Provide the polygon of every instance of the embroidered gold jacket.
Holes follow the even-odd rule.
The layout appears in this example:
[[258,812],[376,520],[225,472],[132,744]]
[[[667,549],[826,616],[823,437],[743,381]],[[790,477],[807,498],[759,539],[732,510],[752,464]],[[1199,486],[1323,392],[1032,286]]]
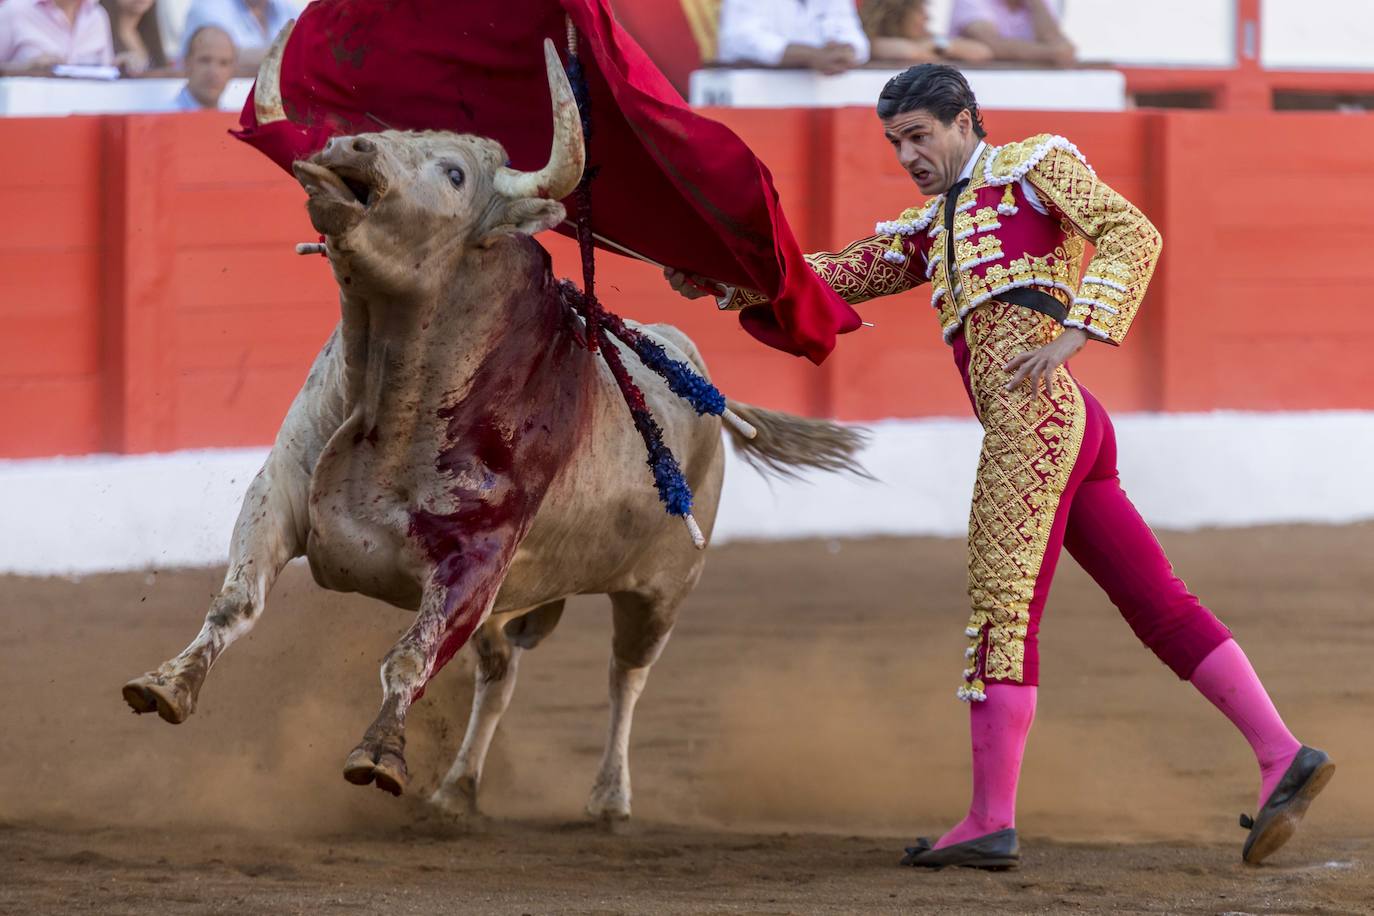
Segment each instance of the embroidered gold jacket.
[[[877,224],[875,234],[839,250],[806,256],[813,270],[851,304],[901,292],[928,281],[946,341],[956,336],[969,312],[1012,288],[1035,287],[1057,298],[1066,308],[1065,326],[1080,328],[1097,339],[1120,345],[1132,323],[1163,247],[1159,232],[1136,207],[1100,180],[1074,145],[1061,136],[1042,134],[1020,142],[985,148],[974,167],[971,180],[958,197],[953,225],[955,265],[945,265],[944,195],[902,213],[898,219]],[[749,290],[736,290],[722,307],[736,309],[766,302],[765,298]],[[1020,183],[1028,182],[1049,215],[1032,208]],[[1085,240],[1095,243],[1094,254],[1080,278]]]

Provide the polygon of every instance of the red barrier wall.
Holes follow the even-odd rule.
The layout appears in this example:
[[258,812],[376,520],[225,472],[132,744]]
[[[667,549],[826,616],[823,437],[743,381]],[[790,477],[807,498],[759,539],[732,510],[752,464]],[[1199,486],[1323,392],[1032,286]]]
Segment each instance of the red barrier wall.
[[[338,312],[327,264],[292,254],[293,243],[314,238],[295,182],[227,134],[228,116],[200,114],[0,120],[0,328],[0,457],[267,444]],[[1093,345],[1074,367],[1114,410],[1374,409],[1374,318],[1361,277],[1374,244],[1374,161],[1360,151],[1374,148],[1374,119],[1341,115],[1195,112],[1058,113],[988,112],[993,143],[1049,130],[1071,136],[1107,180],[1140,205],[1161,226],[1167,247],[1148,300],[1123,349]],[[709,304],[680,300],[669,292],[654,267],[603,254],[597,284],[608,306],[632,318],[673,321],[699,342],[721,387],[733,396],[768,406],[851,419],[967,414],[967,405],[923,291],[872,303],[860,309],[877,327],[849,334],[822,369],[761,347]],[[837,247],[919,200],[864,109],[712,111],[745,138],[772,170],[791,221],[807,248]],[[560,272],[576,276],[577,260],[570,241],[546,235]]]
[[0,119],[0,195],[0,372],[0,456],[85,453],[102,448],[101,346],[103,233],[101,223],[102,125],[95,119],[48,120],[8,123]]

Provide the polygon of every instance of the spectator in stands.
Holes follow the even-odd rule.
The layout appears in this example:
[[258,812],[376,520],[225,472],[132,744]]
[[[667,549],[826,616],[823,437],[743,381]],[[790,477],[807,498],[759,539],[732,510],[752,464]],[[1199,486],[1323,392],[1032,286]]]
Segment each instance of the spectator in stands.
[[48,72],[56,65],[111,65],[114,59],[113,42],[109,17],[98,0],[3,0],[0,4],[0,73],[33,73]]
[[235,69],[237,53],[229,33],[217,26],[210,25],[198,28],[190,37],[186,58],[184,62],[187,80],[175,101],[176,108],[181,111],[216,110],[222,93]]
[[126,75],[139,75],[151,70],[161,70],[168,66],[162,42],[154,0],[101,0],[111,22],[115,55],[114,60]]
[[1075,50],[1060,28],[1055,10],[1049,0],[955,0],[951,17],[950,34],[978,40],[990,47],[996,60],[1046,63],[1060,66],[1072,64],[1076,58]]
[[722,0],[720,15],[718,59],[720,63],[749,64],[789,68],[808,68],[830,75],[841,73],[867,61],[869,54],[869,43],[863,31],[853,0]]
[[934,35],[929,29],[929,16],[926,0],[865,0],[860,9],[860,16],[871,46],[871,59],[894,62],[906,65],[926,62],[949,61],[978,62],[990,60],[994,54],[988,46],[974,39],[961,37],[950,39]]
[[[192,0],[183,33],[192,37],[200,27],[211,25],[217,26],[228,34],[238,52],[238,65],[248,72],[255,71],[267,49],[282,27],[297,14],[297,8],[284,0]],[[189,55],[189,40],[183,58]]]
[[179,60],[186,45],[187,34],[184,30],[190,6],[190,0],[156,0],[155,12],[163,42],[163,47],[167,50],[169,57]]

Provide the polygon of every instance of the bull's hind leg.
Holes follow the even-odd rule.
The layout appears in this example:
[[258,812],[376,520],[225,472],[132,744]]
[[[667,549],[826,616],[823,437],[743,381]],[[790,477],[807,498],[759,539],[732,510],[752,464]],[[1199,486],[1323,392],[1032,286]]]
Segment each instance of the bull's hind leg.
[[523,651],[533,648],[554,629],[563,611],[564,601],[558,599],[512,619],[503,625],[489,618],[473,639],[478,656],[472,710],[463,741],[453,764],[441,784],[430,797],[430,802],[448,814],[461,818],[478,815],[477,799],[485,760],[497,727],[507,708],[515,687],[519,661]]
[[589,815],[606,820],[623,820],[631,815],[631,787],[628,748],[635,707],[646,683],[650,668],[658,658],[671,633],[677,614],[680,597],[668,599],[631,593],[611,594],[614,628],[613,649],[609,672],[610,724],[606,747],[587,807]]

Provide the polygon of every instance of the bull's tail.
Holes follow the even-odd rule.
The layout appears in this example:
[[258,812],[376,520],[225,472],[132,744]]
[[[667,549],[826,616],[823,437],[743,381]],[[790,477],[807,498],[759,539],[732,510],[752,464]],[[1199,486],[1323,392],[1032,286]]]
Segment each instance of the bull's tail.
[[755,438],[748,438],[732,424],[725,425],[743,457],[760,472],[786,478],[798,478],[802,469],[816,469],[833,472],[846,472],[872,480],[870,475],[858,461],[858,454],[868,440],[867,429],[845,426],[830,421],[811,419],[743,404],[732,400],[727,407],[756,430]]

